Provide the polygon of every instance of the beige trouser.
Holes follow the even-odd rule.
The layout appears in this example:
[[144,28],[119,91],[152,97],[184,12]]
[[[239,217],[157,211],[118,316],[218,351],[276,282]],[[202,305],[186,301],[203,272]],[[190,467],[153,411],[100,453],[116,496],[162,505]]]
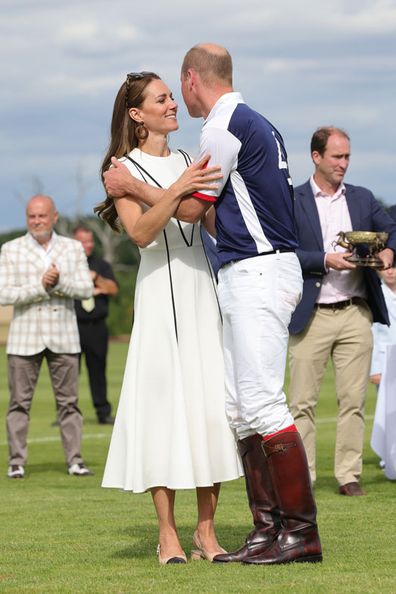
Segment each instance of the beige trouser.
[[340,485],[359,480],[362,470],[362,456],[364,433],[364,407],[372,350],[372,335],[371,331],[372,315],[367,305],[351,305],[341,310],[316,308],[309,324],[302,333],[290,337],[289,348],[290,381],[289,392],[290,408],[305,446],[312,480],[316,480],[315,458],[316,450],[315,410],[322,380],[329,357],[332,359],[335,375],[335,385],[338,408],[334,470],[335,476]]
[[27,437],[30,409],[43,358],[46,358],[57,405],[57,414],[67,465],[82,462],[80,451],[82,428],[82,416],[78,406],[77,388],[78,384],[78,354],[57,354],[47,349],[38,354],[30,356],[8,355],[8,376],[10,396],[10,402],[7,417],[7,429],[9,449],[9,464],[25,465],[27,457]]

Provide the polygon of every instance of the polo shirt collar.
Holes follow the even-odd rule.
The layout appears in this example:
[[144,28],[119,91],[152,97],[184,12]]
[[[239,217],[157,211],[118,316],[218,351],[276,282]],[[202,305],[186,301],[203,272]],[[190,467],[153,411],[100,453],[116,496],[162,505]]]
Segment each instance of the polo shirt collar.
[[236,105],[240,103],[245,103],[242,96],[240,92],[236,92],[232,92],[226,93],[220,97],[212,108],[207,117],[204,121],[204,125],[213,118],[220,109],[224,106],[232,105]]

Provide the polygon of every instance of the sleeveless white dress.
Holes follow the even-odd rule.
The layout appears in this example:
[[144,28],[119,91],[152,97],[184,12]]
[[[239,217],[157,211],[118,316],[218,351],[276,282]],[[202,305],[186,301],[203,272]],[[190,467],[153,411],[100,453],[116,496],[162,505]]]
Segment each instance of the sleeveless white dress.
[[[198,226],[171,219],[163,233],[147,247],[140,250],[141,256],[135,291],[135,314],[122,388],[102,485],[139,493],[156,486],[162,486],[171,489],[184,489],[207,486],[234,479],[242,475],[234,437],[226,421],[223,361],[221,337],[221,319],[217,300],[216,287],[202,244]],[[134,176],[156,185],[145,172],[149,173],[162,187],[167,187],[176,180],[186,167],[186,157],[178,152],[172,152],[169,157],[155,157],[135,149],[129,154],[145,171],[139,170],[130,160],[123,161]]]

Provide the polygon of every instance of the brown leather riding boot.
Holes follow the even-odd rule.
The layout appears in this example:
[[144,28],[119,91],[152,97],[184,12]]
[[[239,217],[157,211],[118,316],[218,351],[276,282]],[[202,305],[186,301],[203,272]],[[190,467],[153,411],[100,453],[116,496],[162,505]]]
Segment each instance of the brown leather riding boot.
[[280,518],[266,458],[263,455],[261,447],[262,439],[261,435],[256,434],[238,441],[238,447],[244,468],[246,488],[249,505],[253,518],[254,528],[247,537],[243,546],[235,552],[217,555],[212,561],[216,563],[239,562],[262,553],[271,545],[280,529]]
[[311,483],[305,451],[299,432],[283,432],[266,441],[262,441],[262,448],[269,467],[280,513],[282,524],[282,528],[271,546],[262,553],[253,558],[246,559],[244,563],[259,564],[277,564],[293,562],[317,562],[322,560],[321,546],[316,521],[316,506],[313,497]]

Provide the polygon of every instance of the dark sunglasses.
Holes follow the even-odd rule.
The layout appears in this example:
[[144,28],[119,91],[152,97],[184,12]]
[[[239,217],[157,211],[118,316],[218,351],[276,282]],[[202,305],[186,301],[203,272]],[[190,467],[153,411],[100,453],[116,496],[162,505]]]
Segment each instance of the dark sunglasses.
[[145,78],[145,77],[153,75],[154,73],[146,71],[141,71],[143,72],[132,72],[127,74],[127,79],[138,80]]

